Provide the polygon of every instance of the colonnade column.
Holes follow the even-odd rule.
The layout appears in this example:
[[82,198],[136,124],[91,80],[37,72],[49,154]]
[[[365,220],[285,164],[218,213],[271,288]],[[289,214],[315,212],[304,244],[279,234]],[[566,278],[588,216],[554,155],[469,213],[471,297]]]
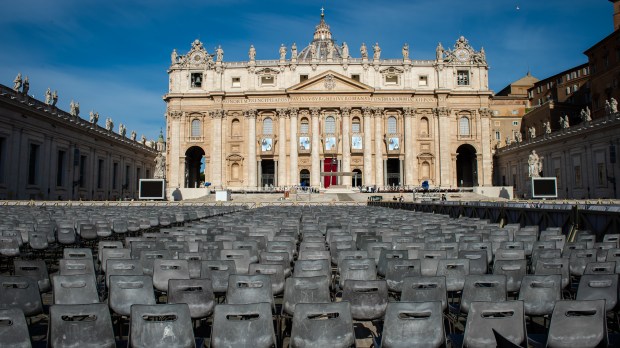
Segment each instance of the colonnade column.
[[[351,168],[350,161],[351,163],[350,140],[350,107],[341,107],[342,123],[342,171],[347,173],[351,172]],[[342,177],[341,184],[350,187],[352,183],[351,182],[352,177],[347,175]]]
[[[170,125],[169,150],[168,152],[169,158],[165,158],[168,163],[165,169],[166,170],[165,177],[169,188],[183,187],[179,178],[184,172],[184,168],[180,168],[179,164],[181,153],[180,145],[181,141],[180,128],[180,119],[182,115],[180,111],[168,111],[168,120]],[[69,167],[73,169],[73,166]]]
[[298,172],[298,149],[297,126],[297,118],[298,108],[289,108],[290,122],[290,176],[289,174],[290,182],[289,180],[290,185],[299,185]]
[[257,142],[256,139],[256,110],[252,109],[245,112],[246,120],[248,124],[248,162],[247,160],[248,166],[247,175],[248,181],[248,185],[250,189],[256,189],[257,185],[257,170],[256,147]]
[[371,136],[372,109],[369,107],[363,107],[364,131],[363,156],[363,161],[364,165],[363,170],[363,185],[372,185],[374,181],[372,173],[372,134]]
[[320,152],[319,131],[319,114],[320,108],[310,108],[312,117],[312,134],[311,157],[311,187],[319,187],[321,182],[320,175],[319,150]]
[[382,128],[383,119],[382,114],[384,109],[379,107],[374,109],[375,125],[375,176],[376,180],[375,181],[377,186],[385,186],[383,169],[384,165],[383,158],[383,133]]
[[287,109],[282,108],[277,110],[279,122],[278,141],[278,169],[277,173],[278,179],[278,186],[286,186],[287,184],[286,175],[287,177],[286,155],[287,157],[286,148],[286,123]]
[[214,187],[221,187],[223,183],[222,180],[223,173],[222,172],[222,152],[223,148],[222,143],[222,119],[224,116],[224,110],[219,109],[211,112],[212,124],[212,145],[211,149],[212,157],[211,161],[212,163],[212,182]]
[[413,179],[415,161],[414,152],[415,151],[414,146],[414,134],[411,123],[412,119],[412,115],[415,109],[410,107],[404,107],[404,124],[405,160],[405,164],[404,173],[405,171],[404,185],[414,185],[414,177]]

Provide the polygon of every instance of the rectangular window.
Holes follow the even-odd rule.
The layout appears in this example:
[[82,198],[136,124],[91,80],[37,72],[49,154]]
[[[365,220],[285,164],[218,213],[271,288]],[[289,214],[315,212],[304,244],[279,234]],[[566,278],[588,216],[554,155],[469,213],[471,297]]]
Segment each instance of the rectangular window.
[[114,163],[113,165],[112,182],[112,189],[117,189],[118,187],[117,183],[118,171],[118,163]]
[[103,159],[99,159],[98,161],[97,174],[97,187],[98,189],[102,189],[103,187],[104,167],[104,161]]
[[79,175],[80,175],[79,180],[79,187],[82,188],[86,187],[86,170],[87,160],[87,156],[82,155],[80,158]]
[[494,121],[494,125],[497,127],[501,126],[501,122],[499,121]]
[[64,181],[65,163],[65,156],[66,152],[62,150],[58,150],[57,161],[57,165],[56,182],[56,186],[61,187],[65,186],[64,185]]
[[354,80],[359,82],[360,80],[360,75],[358,74],[353,74],[352,73],[351,78]]
[[241,82],[240,77],[232,77],[232,87],[241,87]]
[[428,77],[424,75],[423,76],[419,76],[419,86],[427,86],[428,84]]
[[202,73],[191,73],[191,87],[194,88],[201,88],[202,86],[202,82],[203,76],[202,78]]
[[305,74],[301,74],[300,77],[299,81],[302,82],[307,81],[309,79],[309,75]]
[[557,83],[558,85],[563,83],[563,78],[561,76],[557,79]]
[[518,126],[519,124],[519,122],[517,121],[513,121],[512,124],[514,126]]
[[495,136],[496,140],[501,140],[501,135],[500,131],[495,131]]
[[467,86],[470,84],[469,77],[469,71],[467,70],[458,70],[457,73],[457,85],[460,86]]
[[576,84],[574,85],[573,86],[573,93],[578,91],[578,87],[579,88],[577,84]]
[[262,86],[274,86],[275,84],[275,80],[274,76],[262,76],[260,81]]
[[388,85],[397,85],[398,83],[398,76],[396,75],[386,75],[385,78],[385,84]]
[[574,186],[577,188],[581,188],[582,184],[581,173],[581,166],[579,165],[575,165],[574,168]]
[[569,95],[571,92],[570,86],[568,87],[566,87],[566,95]]
[[146,174],[145,178],[150,178],[150,170],[148,169],[146,170]]
[[512,115],[518,115],[518,110],[514,109],[516,110],[513,110],[511,111]]
[[40,145],[34,144],[30,144],[29,162],[28,179],[28,185],[34,185],[38,184],[39,159]]
[[6,139],[4,138],[0,138],[0,183],[4,183],[4,176],[5,170],[6,156],[5,151],[6,153]]

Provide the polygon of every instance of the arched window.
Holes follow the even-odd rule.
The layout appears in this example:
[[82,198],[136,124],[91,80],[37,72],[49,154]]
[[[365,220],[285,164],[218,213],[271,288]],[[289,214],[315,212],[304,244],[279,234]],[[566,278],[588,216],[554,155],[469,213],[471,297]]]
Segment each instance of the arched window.
[[336,129],[335,118],[332,116],[328,116],[325,120],[325,133],[328,134],[334,134],[336,133]]
[[237,119],[233,119],[231,123],[231,136],[236,137],[241,136],[241,130],[240,121]]
[[201,135],[201,121],[197,119],[193,119],[191,123],[191,136],[194,137],[200,137]]
[[265,118],[263,121],[263,134],[273,134],[273,122],[271,118]]
[[396,134],[397,132],[397,122],[396,117],[391,116],[391,117],[388,118],[387,123],[387,133],[390,134]]
[[361,131],[361,127],[360,120],[358,117],[354,117],[352,120],[352,133],[360,133]]
[[463,136],[469,136],[470,134],[470,123],[469,118],[465,117],[467,116],[462,116],[459,120],[459,134]]
[[231,175],[233,180],[238,180],[239,178],[240,170],[239,166],[240,167],[238,163],[233,163],[231,166]]
[[430,135],[429,128],[429,122],[427,118],[426,117],[422,117],[420,121],[420,134],[423,135],[427,136]]
[[421,166],[421,169],[422,179],[426,179],[430,178],[430,165],[428,161],[424,161]]
[[304,134],[308,134],[309,132],[309,122],[307,118],[302,118],[301,120],[300,133]]

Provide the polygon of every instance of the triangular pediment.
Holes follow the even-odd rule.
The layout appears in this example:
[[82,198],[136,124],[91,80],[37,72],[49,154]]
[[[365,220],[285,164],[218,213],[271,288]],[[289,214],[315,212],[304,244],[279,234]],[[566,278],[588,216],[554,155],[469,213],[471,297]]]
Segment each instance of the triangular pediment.
[[370,93],[374,92],[374,88],[353,79],[330,70],[322,73],[316,76],[292,86],[287,89],[287,93],[292,93],[333,92],[356,93],[354,92]]

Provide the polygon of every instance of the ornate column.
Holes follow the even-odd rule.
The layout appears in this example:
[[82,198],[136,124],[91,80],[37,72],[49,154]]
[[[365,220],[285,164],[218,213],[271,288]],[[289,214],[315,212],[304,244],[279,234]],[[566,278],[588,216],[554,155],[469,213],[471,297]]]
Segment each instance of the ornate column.
[[320,173],[321,170],[319,160],[320,143],[319,138],[319,116],[320,108],[314,107],[310,109],[312,117],[312,128],[311,161],[311,187],[319,187],[321,182]]
[[451,144],[451,132],[449,114],[450,116],[450,110],[445,107],[439,107],[434,110],[438,119],[438,126],[437,133],[439,142],[439,157],[437,160],[439,164],[439,169],[438,186],[448,186],[452,184],[451,180],[452,176],[452,163],[450,160],[451,152],[450,148]]
[[298,170],[298,149],[297,126],[297,118],[298,108],[289,108],[290,122],[290,176],[289,185],[299,185]]
[[375,182],[377,186],[385,186],[383,169],[384,165],[383,158],[383,137],[383,118],[382,116],[383,112],[383,108],[378,107],[374,109],[375,127]]
[[212,155],[211,162],[212,174],[211,179],[214,187],[221,187],[223,183],[222,160],[222,152],[223,148],[222,143],[222,119],[224,116],[224,110],[219,109],[211,111],[210,115],[212,119],[212,142],[211,151]]
[[248,136],[247,140],[248,148],[248,160],[247,179],[248,185],[250,189],[255,189],[257,186],[257,171],[256,148],[257,141],[256,136],[256,109],[251,109],[247,111],[246,110],[245,115],[248,126]]
[[372,138],[371,134],[372,110],[370,107],[363,107],[364,131],[363,156],[364,161],[363,176],[363,185],[372,185],[374,182],[372,173]]
[[417,162],[415,158],[415,146],[414,133],[412,129],[412,118],[415,108],[407,107],[403,108],[404,114],[404,121],[405,163],[404,170],[405,174],[404,181],[404,185],[414,185],[414,172],[417,171],[415,167],[417,167]]
[[172,189],[179,187],[183,187],[183,182],[179,179],[184,176],[184,166],[181,168],[179,161],[184,161],[184,155],[181,159],[181,133],[180,135],[181,128],[180,124],[182,112],[180,111],[168,111],[168,119],[170,126],[170,143],[168,146],[168,151],[166,160],[168,163],[165,169],[166,170],[165,177],[167,180],[168,187]]
[[287,156],[286,149],[286,123],[287,110],[283,108],[277,110],[279,122],[278,141],[278,161],[277,165],[278,171],[277,170],[278,180],[278,186],[286,186],[287,184],[286,175],[287,177],[286,156]]
[[[350,107],[341,107],[342,123],[342,168],[338,168],[345,172],[351,172],[351,154],[350,141],[351,137],[350,132]],[[352,176],[343,176],[341,184],[350,187]]]
[[480,127],[482,158],[477,162],[478,168],[477,172],[478,176],[478,186],[492,186],[492,175],[493,159],[491,153],[491,121],[492,111],[488,108],[482,108],[479,110],[480,114]]

